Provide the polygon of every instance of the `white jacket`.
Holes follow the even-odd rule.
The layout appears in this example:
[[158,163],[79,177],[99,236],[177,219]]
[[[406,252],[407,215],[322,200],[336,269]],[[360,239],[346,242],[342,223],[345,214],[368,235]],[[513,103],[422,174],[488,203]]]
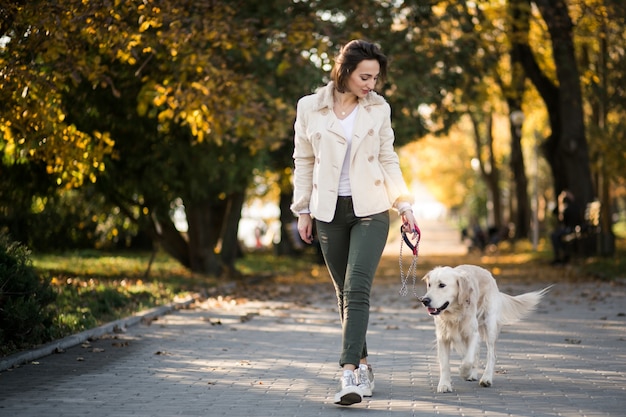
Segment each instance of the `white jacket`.
[[[339,180],[344,159],[348,148],[344,130],[333,112],[333,83],[331,82],[314,93],[303,97],[298,101],[294,143],[294,196],[291,210],[297,215],[301,212],[309,210],[312,216],[321,221],[329,222],[333,220],[337,201]],[[409,192],[400,170],[399,159],[393,147],[394,133],[391,127],[391,108],[383,97],[371,91],[365,98],[359,100],[352,140],[349,173],[355,216],[362,217],[384,212],[395,206],[401,201],[413,204],[414,198]]]

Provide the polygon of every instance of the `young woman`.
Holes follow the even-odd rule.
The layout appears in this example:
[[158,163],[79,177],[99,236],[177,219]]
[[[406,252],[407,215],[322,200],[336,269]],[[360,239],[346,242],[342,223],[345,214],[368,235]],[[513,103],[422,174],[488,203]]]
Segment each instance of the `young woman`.
[[336,404],[347,405],[361,402],[364,396],[371,396],[374,387],[373,372],[367,361],[368,354],[366,340],[369,315],[371,286],[388,236],[389,226],[389,210],[393,208],[401,215],[405,230],[416,238],[419,229],[411,209],[413,199],[402,176],[397,155],[393,147],[394,133],[391,127],[391,106],[373,89],[386,77],[387,59],[376,45],[362,40],[354,40],[342,47],[331,72],[331,81],[315,93],[302,98],[298,101],[294,145],[294,197],[291,209],[298,217],[298,231],[303,241],[311,244],[314,221],[325,262],[334,283],[343,332],[339,363],[342,369],[341,386],[334,399]]

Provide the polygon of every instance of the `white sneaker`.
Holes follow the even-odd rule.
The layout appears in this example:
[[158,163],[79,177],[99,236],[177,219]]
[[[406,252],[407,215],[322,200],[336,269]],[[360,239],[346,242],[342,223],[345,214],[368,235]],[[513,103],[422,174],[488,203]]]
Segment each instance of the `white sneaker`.
[[358,369],[356,370],[357,376],[357,385],[361,392],[364,397],[371,397],[373,393],[375,385],[374,382],[374,374],[372,369],[370,365],[364,364],[360,364]]
[[344,370],[340,382],[340,391],[334,395],[334,403],[340,405],[350,405],[361,402],[363,398],[361,391],[357,385],[357,371]]

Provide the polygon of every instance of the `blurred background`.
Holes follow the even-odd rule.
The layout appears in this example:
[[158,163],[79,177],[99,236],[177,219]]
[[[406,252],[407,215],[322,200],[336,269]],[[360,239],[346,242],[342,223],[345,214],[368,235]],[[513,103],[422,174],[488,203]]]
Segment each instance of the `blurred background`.
[[191,272],[223,277],[235,271],[235,261],[251,251],[265,251],[280,256],[297,256],[305,249],[294,232],[295,217],[290,211],[294,117],[296,100],[326,83],[334,56],[343,43],[358,37],[378,43],[390,59],[390,76],[379,89],[392,106],[396,143],[405,175],[416,194],[415,211],[419,220],[449,230],[467,250],[485,250],[502,242],[527,242],[535,251],[544,246],[554,225],[557,194],[569,189],[585,215],[585,230],[592,235],[583,256],[613,256],[617,237],[625,235],[626,213],[626,92],[626,11],[621,0],[499,1],[350,0],[334,1],[282,0],[202,0],[2,1],[0,10],[0,231],[37,253],[82,250],[144,250],[165,252]]

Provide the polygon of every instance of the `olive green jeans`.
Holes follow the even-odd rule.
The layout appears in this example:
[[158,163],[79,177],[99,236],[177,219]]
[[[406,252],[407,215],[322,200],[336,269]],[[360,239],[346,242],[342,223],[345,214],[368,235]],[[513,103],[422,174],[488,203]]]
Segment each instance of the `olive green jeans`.
[[342,328],[342,350],[339,361],[340,365],[352,364],[358,367],[360,359],[368,357],[366,339],[369,317],[370,295],[374,277],[387,240],[389,229],[389,212],[385,212],[365,217],[355,217],[351,197],[339,197],[334,218],[331,222],[316,221],[317,233],[323,255],[335,288]]

